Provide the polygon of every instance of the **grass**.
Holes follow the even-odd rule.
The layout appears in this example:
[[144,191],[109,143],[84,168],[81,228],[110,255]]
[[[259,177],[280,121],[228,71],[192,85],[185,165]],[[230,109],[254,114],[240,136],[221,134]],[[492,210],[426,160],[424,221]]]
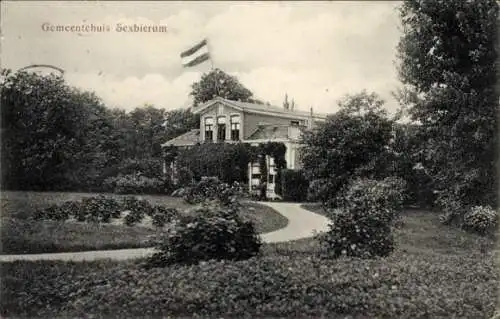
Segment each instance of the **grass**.
[[[1,253],[6,254],[41,253],[99,250],[146,247],[151,246],[148,242],[149,238],[157,233],[156,229],[137,226],[130,227],[124,225],[79,223],[52,221],[35,221],[30,218],[34,212],[40,209],[69,200],[79,200],[85,197],[95,196],[97,194],[85,193],[41,192],[1,192],[2,207],[1,224],[1,236],[2,242]],[[258,232],[263,233],[273,231],[284,227],[289,223],[287,219],[269,207],[256,203],[244,203],[245,210],[241,213],[254,222]],[[139,196],[153,204],[184,210],[192,206],[185,203],[182,198],[156,195]],[[116,199],[122,199],[124,195],[106,194]]]
[[494,239],[481,237],[439,224],[437,213],[416,210],[403,212],[403,225],[395,231],[398,248],[390,257],[365,260],[355,259],[321,260],[315,256],[320,249],[314,239],[304,239],[292,242],[264,245],[261,257],[239,262],[210,262],[192,266],[172,266],[165,269],[142,269],[139,262],[100,261],[80,263],[48,262],[19,262],[3,264],[0,309],[1,316],[54,317],[78,317],[90,315],[105,317],[158,317],[163,316],[186,317],[250,317],[407,318],[489,318],[494,312],[499,281],[494,262]]
[[[492,253],[495,248],[495,239],[490,237],[482,237],[465,231],[441,224],[439,220],[439,212],[425,210],[407,209],[402,213],[402,226],[395,228],[395,238],[398,244],[398,249],[404,252],[431,254],[452,255],[464,255],[476,253],[484,254],[488,253]],[[303,208],[326,216],[328,215],[320,204],[309,203],[301,205]]]

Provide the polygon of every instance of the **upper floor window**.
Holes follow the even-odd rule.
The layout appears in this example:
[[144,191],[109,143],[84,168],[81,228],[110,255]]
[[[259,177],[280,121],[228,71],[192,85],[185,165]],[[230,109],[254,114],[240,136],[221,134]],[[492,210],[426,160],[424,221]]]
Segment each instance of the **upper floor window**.
[[238,141],[240,138],[240,116],[238,115],[232,115],[230,119],[231,121],[231,140],[236,141]]
[[226,140],[226,118],[225,116],[221,116],[217,118],[217,139],[218,141],[222,141]]
[[300,125],[300,121],[296,120],[293,120],[289,123],[292,125],[296,125],[296,126]]
[[204,122],[205,128],[205,140],[208,141],[213,141],[213,135],[214,125],[213,118],[209,117],[211,118],[205,118],[205,124]]

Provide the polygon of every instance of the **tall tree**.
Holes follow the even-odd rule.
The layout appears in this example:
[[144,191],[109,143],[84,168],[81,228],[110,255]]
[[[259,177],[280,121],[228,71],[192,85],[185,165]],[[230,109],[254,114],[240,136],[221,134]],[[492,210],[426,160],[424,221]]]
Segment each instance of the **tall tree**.
[[60,76],[40,76],[33,73],[20,72],[14,74],[7,70],[2,70],[3,77],[0,88],[2,111],[1,123],[2,129],[2,186],[7,188],[48,190],[55,189],[82,189],[82,187],[92,186],[90,180],[99,175],[104,166],[115,160],[116,151],[115,144],[109,140],[111,126],[106,115],[106,109],[99,99],[92,93],[80,91],[69,87]]
[[497,140],[497,127],[498,97],[496,68],[498,29],[498,4],[493,0],[477,0],[473,1],[457,0],[405,0],[402,5],[400,11],[403,28],[403,34],[398,47],[398,54],[400,62],[399,74],[403,85],[401,101],[413,120],[420,122],[421,146],[421,160],[429,170],[439,195],[438,200],[442,207],[448,210],[460,211],[470,205],[496,204],[496,172],[495,168]]
[[375,165],[384,153],[391,139],[392,121],[382,107],[383,101],[375,94],[364,91],[358,94],[347,96],[339,103],[340,111],[334,115],[330,116],[326,121],[313,130],[305,133],[303,137],[302,162],[306,177],[312,182],[314,197],[329,205],[334,205],[334,199],[338,191],[342,189],[352,177],[383,177],[384,170]]
[[192,84],[192,90],[190,94],[194,99],[193,106],[197,106],[216,97],[220,97],[231,100],[258,103],[263,103],[260,101],[253,98],[253,93],[239,82],[239,80],[235,77],[230,75],[219,69],[215,69],[202,75],[201,80]]

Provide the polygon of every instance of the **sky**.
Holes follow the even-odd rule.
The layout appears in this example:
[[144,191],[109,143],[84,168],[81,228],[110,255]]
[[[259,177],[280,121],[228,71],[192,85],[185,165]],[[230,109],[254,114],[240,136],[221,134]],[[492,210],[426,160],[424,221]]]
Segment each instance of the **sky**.
[[[333,113],[338,109],[337,101],[347,94],[353,94],[364,90],[376,92],[386,101],[385,107],[392,113],[399,107],[392,94],[399,86],[396,68],[396,47],[401,35],[397,10],[399,3],[394,1],[382,2],[347,1],[317,2],[146,2],[119,1],[79,2],[38,1],[20,2],[3,1],[1,11],[1,67],[15,70],[31,64],[50,64],[66,70],[64,76],[70,85],[96,92],[108,106],[131,110],[147,103],[167,109],[186,108],[191,102],[189,97],[190,85],[211,69],[211,63],[207,62],[192,68],[182,68],[180,53],[205,38],[209,41],[213,65],[236,77],[260,99],[279,106],[283,104],[285,94],[294,99],[297,109],[308,110],[312,106],[316,112]],[[117,26],[134,24],[148,26],[166,26],[166,32],[119,32]],[[63,31],[49,31],[50,27],[91,25],[109,27],[107,32]]]

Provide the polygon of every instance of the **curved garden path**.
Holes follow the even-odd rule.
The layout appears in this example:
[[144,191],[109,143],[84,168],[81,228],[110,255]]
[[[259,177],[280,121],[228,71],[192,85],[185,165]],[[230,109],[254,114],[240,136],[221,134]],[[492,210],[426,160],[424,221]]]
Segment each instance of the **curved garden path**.
[[[258,202],[261,204],[271,207],[279,213],[286,217],[289,221],[287,226],[278,230],[260,235],[264,243],[274,243],[290,241],[305,238],[311,237],[317,232],[326,231],[329,221],[326,217],[302,208],[301,204],[295,203],[269,202]],[[126,249],[60,253],[29,254],[17,255],[0,255],[0,262],[5,262],[19,260],[53,260],[76,261],[87,261],[101,259],[105,259],[122,260],[146,257],[152,254],[156,248],[136,248],[134,249]]]

